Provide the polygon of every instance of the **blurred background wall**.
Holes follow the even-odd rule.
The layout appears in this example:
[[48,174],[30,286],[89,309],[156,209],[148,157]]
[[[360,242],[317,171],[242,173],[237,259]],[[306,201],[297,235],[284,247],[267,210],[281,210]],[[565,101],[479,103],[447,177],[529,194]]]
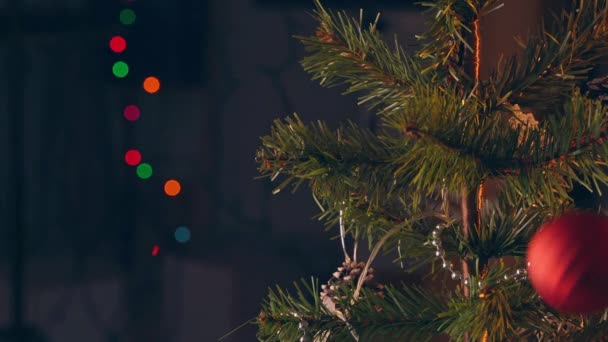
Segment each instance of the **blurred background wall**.
[[[328,239],[336,232],[324,232],[322,223],[310,218],[318,212],[308,192],[272,194],[270,181],[253,179],[258,175],[253,158],[261,136],[268,133],[272,120],[297,111],[304,120],[324,119],[333,124],[348,118],[364,125],[373,125],[373,116],[355,105],[354,98],[341,96],[340,89],[323,89],[303,72],[298,64],[304,49],[291,35],[312,35],[316,23],[309,14],[313,1],[215,0],[132,1],[54,0],[2,0],[0,6],[0,146],[2,184],[0,234],[0,341],[107,342],[132,341],[211,342],[258,314],[260,303],[271,284],[289,285],[291,281],[314,275],[326,280],[341,261],[338,241]],[[423,16],[406,1],[350,1],[349,8],[356,15],[359,7],[367,8],[370,20],[378,9],[383,11],[382,27],[389,39],[397,31],[403,44],[410,50],[415,42],[413,34],[423,31]],[[141,180],[123,160],[126,149],[138,149],[155,170],[151,179]],[[163,183],[171,177],[182,182],[182,194],[172,199],[163,194]],[[141,81],[150,74],[162,81],[161,90],[152,96],[141,89]],[[120,57],[108,50],[108,40],[120,33],[129,45]],[[230,341],[255,341],[255,328],[249,325],[225,340]],[[136,122],[126,122],[121,113],[127,104],[138,104],[142,117]],[[125,79],[112,77],[112,64],[121,58],[132,68]],[[118,12],[131,7],[138,17],[131,27],[120,25]],[[183,245],[174,240],[175,227],[184,225],[191,229],[191,240]],[[325,3],[334,8],[343,8],[342,2]],[[154,245],[159,247],[158,255],[151,256]]]

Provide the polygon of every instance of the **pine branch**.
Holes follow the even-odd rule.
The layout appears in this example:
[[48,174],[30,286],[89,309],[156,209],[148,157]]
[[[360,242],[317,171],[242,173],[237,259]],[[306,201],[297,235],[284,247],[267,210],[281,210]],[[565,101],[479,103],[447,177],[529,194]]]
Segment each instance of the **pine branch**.
[[[514,281],[510,275],[513,271],[504,267],[501,262],[501,265],[490,269],[489,273],[479,276],[474,276],[470,281],[472,291],[471,300],[467,300],[458,295],[451,299],[450,308],[445,314],[451,316],[439,330],[448,334],[455,340],[460,340],[465,331],[471,331],[473,340],[482,340],[487,331],[487,341],[521,341],[525,340],[552,341],[601,341],[595,337],[604,337],[607,326],[601,316],[597,314],[585,317],[584,324],[584,329],[580,329],[582,316],[561,314],[552,309],[545,304],[527,281]],[[525,259],[520,258],[520,267],[525,267]]]
[[[277,192],[292,181],[296,181],[296,188],[305,181],[309,182],[315,195],[322,200],[330,199],[332,205],[346,201],[350,204],[352,194],[360,194],[353,206],[381,207],[382,201],[391,196],[405,197],[408,192],[419,192],[419,196],[433,196],[444,179],[449,191],[457,192],[464,187],[471,188],[487,177],[503,177],[507,190],[509,203],[516,203],[517,196],[525,198],[527,205],[540,204],[552,207],[562,204],[569,199],[567,194],[574,181],[599,189],[599,184],[606,183],[606,177],[600,166],[608,153],[602,134],[606,130],[605,107],[576,94],[565,107],[562,119],[549,121],[539,129],[529,129],[523,133],[519,130],[504,124],[499,116],[477,116],[481,104],[474,98],[463,101],[448,89],[420,87],[419,96],[408,102],[404,111],[383,118],[386,127],[405,132],[405,141],[389,131],[377,136],[367,130],[362,130],[353,125],[340,127],[335,133],[322,123],[308,127],[297,118],[275,123],[271,136],[263,138],[264,148],[257,154],[262,164],[261,172],[267,174],[287,173],[289,177],[277,188]],[[559,163],[546,164],[557,156],[561,156]],[[572,141],[586,141],[572,147]]]
[[541,128],[529,130],[523,134],[529,136],[520,144],[518,157],[507,162],[498,162],[506,169],[493,172],[493,176],[502,178],[507,199],[511,202],[517,197],[525,199],[528,204],[536,203],[555,208],[565,206],[570,200],[568,193],[575,182],[585,186],[590,192],[597,191],[601,194],[600,185],[608,182],[606,171],[602,168],[608,155],[608,145],[605,137],[608,132],[607,107],[602,105],[600,101],[594,101],[584,98],[577,91],[565,105],[560,117],[551,117]]
[[443,76],[450,75],[455,81],[463,81],[467,80],[469,85],[473,85],[475,80],[462,68],[465,54],[474,54],[474,49],[468,39],[473,33],[471,26],[474,21],[500,7],[495,0],[469,0],[465,1],[451,0],[439,0],[431,2],[420,2],[421,5],[427,7],[427,11],[431,13],[427,32],[417,38],[424,42],[424,46],[417,54],[425,63],[423,72],[436,71]]
[[[448,187],[451,191],[457,191],[464,186],[472,187],[486,177],[503,178],[509,204],[516,204],[518,198],[524,197],[528,206],[534,204],[552,207],[560,207],[570,200],[568,194],[574,181],[584,185],[591,191],[600,191],[599,185],[607,182],[606,173],[601,167],[605,162],[608,153],[606,139],[608,133],[607,108],[600,102],[587,99],[577,92],[567,101],[559,115],[552,117],[539,128],[518,129],[505,124],[500,116],[476,116],[484,106],[473,97],[463,101],[456,96],[455,91],[436,87],[432,89],[421,89],[417,98],[410,100],[403,112],[383,118],[388,127],[403,130],[405,137],[414,141],[410,152],[397,161],[403,165],[416,165],[418,173],[410,176],[415,189],[429,193],[445,178],[449,178]],[[454,174],[449,175],[448,165],[453,166]],[[465,175],[459,172],[466,169]]]
[[[368,129],[362,129],[352,123],[342,125],[335,131],[331,130],[326,124],[320,121],[315,124],[305,125],[298,116],[294,114],[293,118],[275,121],[270,135],[262,138],[262,147],[257,151],[256,160],[261,163],[260,172],[265,175],[273,174],[277,176],[275,172],[287,173],[301,179],[315,180],[320,176],[327,177],[331,173],[366,176],[372,178],[375,173],[386,173],[372,168],[361,169],[366,166],[373,166],[382,167],[387,165],[393,153],[399,153],[398,146],[391,145],[392,142],[380,139]],[[275,193],[286,187],[291,181],[279,185]],[[408,148],[404,143],[399,149]]]
[[[370,228],[365,232],[371,243],[375,234],[370,230],[380,232],[387,223],[401,222],[430,204],[429,199],[437,197],[437,182],[450,177],[446,185],[455,187],[466,181],[473,183],[477,180],[466,180],[477,175],[474,163],[459,155],[442,151],[443,145],[439,143],[432,145],[405,141],[401,138],[384,135],[377,136],[370,131],[358,127],[353,124],[343,125],[334,132],[323,123],[306,125],[295,115],[282,121],[276,120],[270,135],[263,138],[263,147],[257,152],[257,159],[260,164],[260,173],[275,180],[281,173],[287,176],[273,192],[277,193],[293,183],[294,191],[305,182],[309,184],[324,213],[322,217],[335,219],[338,211],[344,209],[349,215],[356,214],[352,219],[361,220],[361,224],[352,226]],[[372,223],[384,223],[375,228]],[[450,165],[464,165],[453,169]],[[429,182],[428,177],[436,177]]]
[[554,104],[562,102],[575,86],[579,86],[582,81],[586,80],[593,66],[608,56],[608,33],[607,29],[608,3],[604,0],[593,0],[589,1],[573,0],[571,12],[563,11],[559,17],[555,17],[553,26],[548,32],[543,26],[538,33],[525,41],[517,40],[524,50],[520,58],[513,57],[506,59],[501,59],[489,81],[490,97],[498,105],[507,98],[512,103],[532,107],[541,112],[553,109]]
[[309,37],[297,37],[306,46],[306,50],[310,53],[302,62],[303,68],[313,76],[313,80],[319,80],[321,85],[329,87],[345,84],[349,86],[345,93],[365,93],[359,97],[359,105],[367,104],[370,109],[377,108],[380,113],[388,113],[398,111],[407,100],[413,96],[412,84],[430,82],[431,78],[422,75],[420,67],[416,61],[406,55],[395,39],[395,45],[394,49],[389,48],[376,28],[377,19],[368,29],[363,28],[361,20],[349,17],[346,13],[333,14],[322,7],[319,1],[315,0],[316,8],[315,12],[319,25],[315,36]]
[[[369,291],[364,291],[361,301],[350,312],[350,320],[363,323],[361,324],[353,324],[360,333],[362,341],[395,340],[427,341],[435,336],[441,323],[440,314],[447,309],[444,298],[420,287],[403,285],[400,289],[387,285],[385,297],[375,296]],[[372,312],[376,312],[375,317],[369,317]]]
[[[421,267],[432,263],[435,259],[434,249],[431,245],[429,238],[431,232],[437,224],[445,224],[449,226],[453,224],[453,220],[443,212],[439,202],[434,198],[420,199],[417,192],[408,191],[406,197],[390,196],[379,202],[380,207],[365,205],[355,206],[348,202],[334,205],[317,202],[322,212],[315,217],[324,221],[328,231],[339,227],[340,215],[341,210],[346,233],[352,235],[355,241],[366,237],[370,251],[377,239],[383,236],[392,228],[396,226],[401,227],[397,233],[386,241],[383,248],[386,254],[394,252],[398,257],[394,261],[399,263],[406,259],[409,266],[405,271],[412,272]],[[458,247],[455,234],[448,234],[443,240],[449,255],[457,255]],[[360,195],[352,193],[350,198],[360,199]]]
[[[395,262],[405,262],[409,266],[403,270],[410,273],[428,265],[434,266],[437,259],[435,255],[435,249],[432,245],[429,237],[436,222],[422,221],[408,229],[403,229],[391,240],[387,242],[388,247],[387,251],[399,255]],[[442,239],[442,244],[448,258],[458,256],[458,252],[457,245],[454,241],[452,234],[446,234]],[[435,267],[433,267],[431,272],[435,272]]]
[[268,297],[262,305],[262,310],[259,315],[256,322],[259,328],[257,336],[260,341],[297,341],[302,334],[300,324],[303,322],[313,322],[331,331],[333,328],[332,323],[334,319],[321,303],[319,297],[319,287],[318,280],[313,279],[311,285],[302,280],[303,288],[297,283],[293,282],[296,289],[297,297],[277,287],[275,291],[270,290]]
[[482,226],[470,231],[469,236],[465,238],[462,234],[458,234],[457,240],[461,243],[464,253],[473,259],[477,259],[480,264],[486,264],[489,260],[507,256],[525,257],[527,245],[530,238],[542,223],[546,221],[550,214],[546,208],[530,207],[527,208],[521,204],[510,207],[504,199],[499,198],[497,207],[492,210],[489,217],[484,217],[482,221]]
[[423,71],[436,70],[445,66],[457,81],[467,75],[458,68],[462,61],[461,54],[462,47],[467,47],[469,51],[473,51],[465,37],[472,31],[465,25],[474,19],[475,12],[471,6],[468,6],[461,1],[449,0],[442,0],[431,2],[422,2],[421,5],[427,7],[427,11],[436,15],[430,16],[434,19],[428,21],[429,29],[426,33],[417,37],[420,40],[425,42],[424,47],[418,52],[418,56],[423,60],[428,60],[426,67]]
[[[292,183],[295,190],[304,183],[308,183],[323,212],[322,217],[335,221],[337,213],[342,209],[349,215],[355,215],[346,222],[362,220],[352,226],[368,229],[364,234],[371,235],[370,226],[378,227],[375,223],[382,222],[389,224],[400,222],[432,205],[437,193],[429,187],[429,197],[414,190],[421,178],[412,182],[412,172],[419,172],[416,164],[409,165],[402,159],[412,153],[417,154],[421,151],[412,148],[412,144],[400,138],[386,135],[377,136],[369,130],[362,129],[353,124],[340,126],[336,131],[332,131],[322,122],[306,125],[296,116],[275,122],[270,135],[263,138],[263,147],[257,152],[257,160],[260,164],[260,173],[275,180],[281,174],[287,176],[273,192],[277,193]],[[439,164],[450,165],[440,159],[451,159],[459,157],[451,154],[429,152],[429,155],[440,157]],[[454,175],[444,167],[443,178]],[[375,230],[381,231],[382,224]]]
[[[442,295],[414,286],[404,286],[399,289],[392,286],[386,286],[382,296],[373,290],[363,289],[359,301],[353,302],[354,287],[352,283],[336,289],[337,306],[343,315],[339,316],[325,307],[319,299],[319,282],[313,279],[312,284],[295,285],[296,296],[279,288],[269,293],[256,322],[259,327],[258,338],[262,341],[296,341],[306,333],[308,337],[331,341],[352,341],[351,331],[355,330],[361,341],[388,340],[405,340],[426,341],[439,334],[444,333],[459,342],[467,332],[472,340],[481,340],[487,331],[490,341],[517,341],[534,336],[551,336],[555,331],[555,321],[567,323],[572,317],[559,315],[545,305],[528,283],[505,280],[505,276],[512,271],[498,266],[482,278],[474,276],[470,279],[471,297],[466,298],[457,290],[449,300]],[[605,323],[599,323],[600,331],[594,331],[592,323],[600,322],[598,317],[589,317],[585,322],[587,329],[577,332],[573,336],[600,336],[606,328]],[[483,288],[476,286],[479,281]]]
[[[343,219],[345,223],[346,233],[351,235],[357,240],[363,237],[367,239],[368,243],[368,248],[371,248],[376,239],[382,236],[394,226],[407,224],[409,225],[403,227],[402,231],[418,231],[418,228],[426,221],[420,222],[416,221],[408,224],[409,220],[417,213],[425,211],[428,204],[418,205],[413,201],[408,201],[407,198],[392,196],[381,200],[378,207],[366,205],[354,206],[350,203],[339,204],[332,206],[328,203],[323,204],[319,203],[322,213],[316,216],[320,220],[325,220],[325,224],[328,230],[337,227],[339,223],[339,213],[343,210]],[[397,246],[397,242],[391,239],[386,245],[386,250]],[[411,256],[411,252],[408,248],[406,256]],[[421,243],[418,248],[426,249]],[[435,216],[442,216],[438,212]],[[413,237],[412,235],[413,240],[421,236]]]
[[399,167],[390,160],[407,152],[408,145],[398,139],[380,138],[368,130],[360,128],[353,124],[340,126],[336,131],[331,130],[322,122],[306,125],[295,115],[282,121],[276,120],[270,136],[263,137],[263,146],[258,152],[257,157],[261,173],[274,179],[283,173],[286,177],[274,191],[276,193],[292,184],[294,191],[305,182],[310,186],[314,197],[322,211],[318,218],[327,220],[326,225],[336,227],[340,209],[344,211],[347,232],[357,237],[365,237],[370,245],[388,229],[396,224],[402,223],[411,215],[421,210],[424,204],[420,194],[408,190],[409,180],[393,173]]
[[[477,286],[471,286],[472,291],[470,300],[456,293],[449,304],[450,308],[445,314],[450,317],[439,330],[446,333],[454,340],[461,341],[465,333],[470,333],[470,338],[475,341],[481,341],[487,332],[489,341],[521,341],[522,330],[545,331],[551,331],[551,326],[540,319],[545,315],[546,308],[534,290],[526,283],[501,280],[507,272],[503,267],[491,269],[488,275],[483,279],[484,288],[481,292]],[[471,280],[471,284],[476,284],[481,279],[475,276]]]
[[447,190],[455,192],[464,186],[472,187],[486,177],[502,178],[508,204],[516,204],[522,197],[526,206],[534,204],[555,208],[565,206],[570,200],[568,194],[574,181],[599,192],[600,185],[608,182],[605,172],[601,167],[608,156],[608,145],[603,140],[608,128],[605,112],[607,108],[600,103],[586,99],[577,93],[565,107],[561,119],[551,119],[540,128],[522,132],[504,124],[498,116],[478,117],[474,115],[480,105],[474,100],[462,101],[440,88],[421,91],[421,96],[411,100],[403,113],[384,117],[386,128],[398,128],[406,137],[405,142],[389,131],[379,136],[350,124],[340,127],[335,133],[322,123],[306,126],[297,116],[284,122],[276,121],[271,136],[264,138],[264,146],[258,154],[263,175],[286,173],[289,177],[277,188],[277,192],[295,180],[295,188],[307,180],[317,197],[333,206],[347,201],[348,206],[375,208],[398,208],[386,200],[392,198],[412,199],[412,191],[420,197],[437,195],[437,185],[446,180]]
[[589,318],[584,321],[584,327],[581,331],[577,332],[571,336],[573,341],[594,341],[598,342],[603,341],[608,341],[608,321],[599,317],[592,317],[594,318]]
[[[400,122],[402,128],[411,137],[417,138],[418,142],[409,153],[403,155],[397,162],[408,166],[413,162],[417,163],[418,172],[409,174],[415,184],[413,190],[431,193],[438,181],[446,177],[446,171],[440,165],[455,165],[458,170],[466,169],[465,178],[451,177],[450,189],[457,189],[467,185],[475,184],[485,172],[495,176],[501,176],[513,171],[525,174],[521,169],[526,168],[540,169],[558,157],[565,158],[564,153],[578,154],[579,150],[569,150],[548,155],[547,151],[554,152],[557,145],[545,149],[540,139],[547,138],[538,131],[530,130],[527,134],[528,138],[523,144],[518,142],[519,132],[503,124],[495,118],[478,120],[474,115],[484,109],[484,104],[480,103],[475,106],[465,106],[476,101],[466,101],[465,105],[443,106],[438,101],[439,94],[420,94],[425,91],[421,85],[415,85],[417,97],[404,103],[406,115],[404,118],[399,117],[404,111],[393,112]],[[319,16],[325,33],[332,34],[342,28],[341,36],[352,40],[351,45],[360,40],[355,39],[357,31],[353,23],[338,15],[338,20],[343,26],[335,26],[332,16],[319,7]],[[422,130],[423,124],[411,125],[412,113],[416,115],[421,108],[437,108],[437,104],[440,109],[434,115],[427,115],[435,120],[427,120],[428,130]],[[585,13],[589,12],[589,4],[581,7],[581,14],[574,19],[586,18]],[[334,45],[338,42],[329,34],[329,42],[325,41],[319,46]],[[397,172],[408,171],[412,172],[412,168],[408,167]],[[421,144],[420,140],[424,140],[425,136],[431,138]],[[316,56],[327,62],[326,56]],[[436,155],[451,154],[442,158]],[[461,99],[455,99],[454,103],[459,103]],[[593,181],[597,181],[599,177],[595,177]],[[417,102],[413,107],[411,102]],[[482,173],[477,167],[482,167]],[[320,63],[315,64],[321,68]]]
[[340,309],[345,315],[345,321],[332,313],[320,303],[318,281],[314,280],[311,285],[304,283],[304,289],[295,283],[297,296],[292,295],[279,288],[275,291],[271,291],[256,322],[260,328],[258,338],[262,341],[296,341],[305,333],[301,327],[306,326],[305,330],[309,337],[322,337],[330,341],[352,341],[351,328],[359,334],[361,341],[371,341],[381,337],[386,338],[412,339],[418,341],[430,340],[436,333],[441,321],[438,316],[447,309],[443,297],[418,287],[404,285],[399,289],[389,285],[385,289],[385,295],[381,296],[370,290],[364,289],[359,300],[352,303],[354,289],[348,286],[340,287],[338,302]]
[[498,116],[478,116],[484,104],[479,102],[477,98],[470,96],[463,99],[456,88],[427,85],[418,87],[416,97],[408,101],[403,111],[382,118],[384,126],[401,133],[412,145],[410,153],[403,155],[394,162],[404,166],[398,172],[411,173],[413,189],[428,194],[435,191],[437,184],[441,184],[445,178],[448,191],[459,192],[464,188],[475,188],[486,175],[484,170],[492,170],[502,158],[509,159],[516,153],[519,131],[504,125]]
[[[276,122],[257,154],[261,174],[270,177],[286,176],[274,193],[292,185],[309,184],[322,212],[318,217],[334,227],[341,211],[349,234],[372,241],[383,235],[380,245],[388,252],[398,250],[400,258],[416,258],[415,267],[432,263],[435,254],[427,239],[438,219],[456,229],[446,229],[441,243],[449,257],[466,257],[473,272],[462,285],[470,296],[461,295],[461,287],[449,298],[414,287],[388,287],[383,295],[368,290],[354,291],[352,284],[339,290],[338,313],[320,303],[318,282],[297,286],[295,296],[278,288],[271,292],[258,319],[260,341],[296,341],[305,333],[320,340],[351,340],[355,334],[364,340],[425,340],[444,332],[455,340],[470,339],[509,340],[553,336],[551,319],[566,323],[575,321],[572,317],[562,316],[547,308],[529,284],[505,280],[510,271],[502,266],[480,271],[479,266],[509,254],[521,262],[531,234],[548,218],[572,204],[568,193],[575,182],[600,192],[600,185],[608,183],[605,169],[608,152],[608,107],[581,96],[575,89],[601,57],[608,57],[607,0],[576,1],[571,13],[563,12],[551,34],[542,29],[539,35],[530,39],[521,59],[506,59],[487,83],[478,85],[463,70],[472,24],[498,6],[495,0],[440,0],[424,4],[437,14],[417,60],[407,57],[397,43],[394,50],[389,49],[372,23],[367,31],[358,20],[327,11],[316,1],[319,27],[314,37],[300,38],[311,54],[303,62],[304,68],[325,86],[348,85],[347,93],[361,92],[360,102],[380,110],[384,130],[378,135],[350,123],[332,131],[323,122],[305,125],[297,116]],[[433,205],[441,185],[448,193],[475,188],[487,178],[499,179],[502,193],[497,210],[480,221],[470,219],[468,233],[463,235],[446,212],[441,216]],[[517,128],[505,123],[500,113],[515,104],[536,106],[546,121],[539,127]],[[601,336],[589,326],[595,324],[603,335],[608,329],[604,321],[592,317],[585,320],[586,327],[572,335],[583,340]],[[553,102],[566,103],[563,109],[554,107]],[[428,212],[428,216],[411,219]]]

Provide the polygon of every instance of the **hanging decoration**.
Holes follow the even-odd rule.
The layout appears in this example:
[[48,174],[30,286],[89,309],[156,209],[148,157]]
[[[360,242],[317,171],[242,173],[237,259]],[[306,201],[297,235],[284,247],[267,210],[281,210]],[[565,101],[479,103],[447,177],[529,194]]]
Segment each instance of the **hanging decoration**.
[[599,312],[608,308],[608,217],[590,212],[574,211],[560,216],[544,224],[532,238],[528,246],[527,254],[528,264],[528,271],[532,285],[547,304],[559,311],[565,313],[588,314]]

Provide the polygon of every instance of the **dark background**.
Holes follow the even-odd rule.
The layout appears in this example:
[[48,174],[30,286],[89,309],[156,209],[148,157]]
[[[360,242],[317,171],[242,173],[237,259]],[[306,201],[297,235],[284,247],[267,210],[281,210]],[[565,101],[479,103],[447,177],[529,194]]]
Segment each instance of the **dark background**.
[[[303,72],[298,63],[304,50],[291,34],[310,35],[316,24],[309,14],[313,1],[255,0],[26,0],[0,0],[0,144],[2,192],[0,207],[0,341],[107,342],[136,341],[212,342],[242,323],[256,316],[268,286],[277,283],[288,286],[293,280],[314,275],[327,280],[342,258],[337,240],[330,240],[337,231],[324,232],[322,223],[311,219],[318,211],[308,191],[271,195],[272,183],[253,179],[258,175],[253,158],[261,136],[268,133],[272,120],[297,111],[304,120],[324,119],[333,124],[346,118],[371,126],[373,116],[357,106],[353,98],[340,96],[340,89],[323,89]],[[423,16],[407,1],[369,1],[325,1],[326,6],[351,9],[357,16],[359,7],[366,8],[371,19],[377,10],[383,10],[382,28],[389,34],[399,32],[401,43],[410,50],[415,42],[413,34],[423,31]],[[126,149],[137,148],[154,168],[154,177],[143,182],[123,160]],[[157,75],[163,84],[160,92],[151,96],[141,89],[141,82],[146,75]],[[163,194],[163,183],[171,177],[180,180],[184,189],[177,198],[169,198]],[[127,39],[127,51],[119,56],[108,49],[109,38],[119,33]],[[113,78],[111,65],[120,58],[132,67],[127,79]],[[172,236],[176,226],[186,225],[193,231],[190,243],[178,244]],[[122,115],[123,106],[134,103],[143,110],[138,122],[127,122]],[[121,26],[117,15],[122,8],[132,8],[138,16],[134,26]],[[230,337],[226,341],[255,341],[255,327],[247,326]],[[161,247],[158,256],[150,255],[154,245]],[[393,277],[404,279],[398,270]]]

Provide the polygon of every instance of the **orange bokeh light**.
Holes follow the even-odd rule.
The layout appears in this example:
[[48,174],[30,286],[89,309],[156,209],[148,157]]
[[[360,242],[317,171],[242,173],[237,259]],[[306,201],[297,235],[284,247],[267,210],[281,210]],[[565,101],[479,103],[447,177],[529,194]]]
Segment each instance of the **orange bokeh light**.
[[160,88],[160,81],[157,77],[151,76],[145,79],[143,83],[143,87],[145,91],[151,94],[158,92]]
[[174,180],[168,180],[165,184],[164,189],[165,193],[169,196],[177,196],[181,191],[181,185],[178,181]]

